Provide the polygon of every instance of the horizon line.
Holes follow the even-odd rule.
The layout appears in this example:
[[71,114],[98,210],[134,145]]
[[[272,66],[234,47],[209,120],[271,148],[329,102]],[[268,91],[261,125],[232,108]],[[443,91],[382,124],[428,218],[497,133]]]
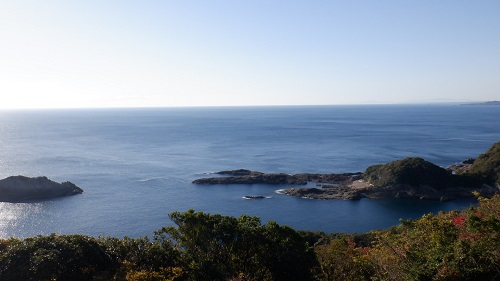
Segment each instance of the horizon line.
[[76,107],[72,106],[66,107],[15,107],[9,108],[0,106],[1,111],[33,110],[63,110],[108,109],[151,109],[174,108],[228,108],[235,107],[233,108],[268,107],[317,107],[340,106],[394,106],[417,105],[479,105],[492,102],[496,103],[500,103],[500,101],[494,100],[490,100],[486,101],[449,101],[427,102],[414,102],[392,103],[350,103],[328,104],[271,104],[261,105],[257,104],[253,105],[176,105],[154,106],[108,106]]

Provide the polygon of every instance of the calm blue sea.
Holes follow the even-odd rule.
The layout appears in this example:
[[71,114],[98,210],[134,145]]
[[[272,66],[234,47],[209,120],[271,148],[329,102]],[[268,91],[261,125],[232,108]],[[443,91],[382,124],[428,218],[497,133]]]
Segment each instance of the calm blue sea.
[[[55,110],[30,110],[0,111],[0,178],[13,175],[46,176],[56,181],[71,181],[86,190],[82,195],[35,203],[0,203],[0,237],[23,237],[51,233],[123,236],[137,237],[150,234],[163,226],[172,224],[166,215],[174,211],[194,210],[236,216],[247,214],[261,217],[263,222],[273,220],[296,228],[329,232],[362,232],[398,224],[399,218],[415,218],[429,212],[469,207],[471,201],[432,202],[385,200],[335,201],[301,199],[275,193],[281,186],[264,185],[202,186],[192,185],[190,181],[216,171],[243,168],[274,173],[337,173],[362,171],[369,165],[387,162],[409,156],[420,156],[439,165],[446,166],[480,154],[500,139],[500,106],[425,105],[409,106],[333,106],[117,109]],[[273,198],[261,200],[243,200],[244,195],[265,195]]]

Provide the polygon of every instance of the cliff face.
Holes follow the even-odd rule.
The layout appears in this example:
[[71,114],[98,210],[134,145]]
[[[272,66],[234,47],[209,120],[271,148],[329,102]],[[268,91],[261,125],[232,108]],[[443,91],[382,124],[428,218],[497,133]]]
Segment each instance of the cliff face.
[[60,197],[81,194],[83,190],[70,182],[58,183],[50,180],[46,177],[37,177],[33,178],[22,176],[12,176],[7,178],[0,180],[0,201],[5,202],[17,202],[30,201],[45,200]]

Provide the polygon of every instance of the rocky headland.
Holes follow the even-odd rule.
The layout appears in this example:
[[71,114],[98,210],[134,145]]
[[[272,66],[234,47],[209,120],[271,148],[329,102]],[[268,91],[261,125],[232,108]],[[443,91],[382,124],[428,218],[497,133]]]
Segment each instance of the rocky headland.
[[20,202],[41,201],[61,197],[74,195],[83,193],[83,190],[70,182],[57,183],[45,177],[38,177],[12,176],[7,178],[0,180],[0,202]]
[[500,142],[493,145],[487,152],[481,155],[476,159],[468,159],[445,169],[418,157],[411,157],[384,164],[370,166],[362,173],[324,174],[270,174],[242,169],[217,172],[218,177],[203,178],[193,181],[194,184],[261,184],[284,185],[305,185],[310,182],[316,183],[316,188],[307,187],[279,189],[279,192],[288,195],[314,199],[349,199],[354,200],[364,198],[401,198],[439,200],[443,201],[461,198],[472,198],[478,194],[484,197],[491,197],[496,194],[500,193]]

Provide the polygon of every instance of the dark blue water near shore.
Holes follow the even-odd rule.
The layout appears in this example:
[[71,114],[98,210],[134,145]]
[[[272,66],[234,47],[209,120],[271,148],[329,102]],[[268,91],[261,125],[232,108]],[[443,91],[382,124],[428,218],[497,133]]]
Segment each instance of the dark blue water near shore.
[[[71,181],[86,190],[82,195],[36,203],[0,203],[0,237],[17,236],[23,237],[51,233],[79,233],[92,235],[133,236],[150,235],[155,230],[170,224],[167,214],[175,210],[184,211],[189,209],[237,216],[247,214],[261,217],[263,221],[272,220],[300,229],[353,232],[361,232],[397,224],[399,218],[418,217],[425,213],[467,207],[471,201],[432,202],[387,200],[325,201],[296,198],[274,193],[283,186],[258,185],[226,186],[196,186],[189,182],[211,172],[228,169],[244,168],[266,172],[301,173],[334,173],[362,171],[369,165],[387,162],[409,156],[420,156],[439,165],[446,166],[480,154],[500,139],[500,106],[421,105],[417,106],[333,106],[133,109],[44,110],[0,111],[0,178],[15,175],[37,176],[44,175],[56,181]],[[265,195],[273,198],[260,200],[243,200],[244,195]]]

